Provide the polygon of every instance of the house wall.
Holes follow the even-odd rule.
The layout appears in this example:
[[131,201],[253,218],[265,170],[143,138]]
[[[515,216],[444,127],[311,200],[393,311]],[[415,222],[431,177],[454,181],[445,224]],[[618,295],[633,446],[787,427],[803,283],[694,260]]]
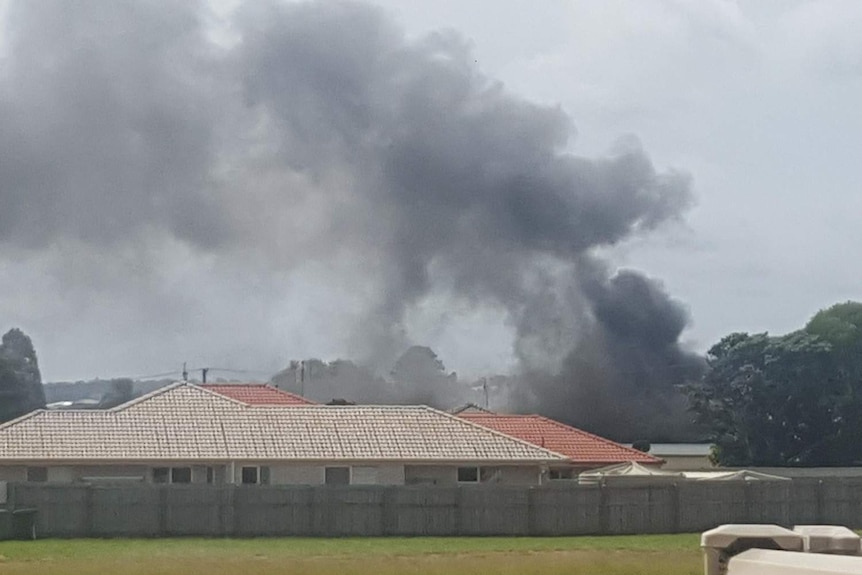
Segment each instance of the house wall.
[[661,455],[656,455],[665,460],[665,464],[661,466],[661,470],[672,471],[706,471],[715,470],[715,467],[710,460],[708,456],[699,456]]
[[[481,469],[486,470],[481,474],[487,478],[487,482],[505,485],[535,485],[539,484],[540,470],[539,465],[515,466],[486,466],[478,465]],[[405,484],[457,485],[457,470],[459,465],[440,466],[424,465],[407,465],[405,469]]]
[[22,466],[0,466],[0,481],[26,481],[26,467]]
[[[233,465],[213,464],[215,484],[233,483],[240,484],[242,480],[242,467],[247,466],[269,467],[269,483],[273,485],[323,485],[325,480],[325,468],[329,466],[352,467],[351,478],[352,484],[395,485],[414,484],[457,485],[457,464],[447,465],[405,465],[393,463],[353,465],[338,462],[311,464],[273,464],[269,462],[237,462]],[[126,478],[130,480],[137,479],[146,483],[152,483],[152,469],[160,465],[47,465],[47,481],[53,483],[74,483],[94,479]],[[539,465],[524,466],[481,466],[483,482],[511,485],[535,485],[539,483]],[[0,466],[0,481],[27,481],[27,466]],[[207,481],[207,466],[175,463],[171,466],[190,466],[192,470],[192,483],[203,484]]]
[[360,465],[352,467],[351,484],[403,485],[405,481],[404,469],[404,465],[398,464],[382,464],[378,465]]
[[47,468],[47,482],[68,483],[74,482],[74,470],[72,467],[62,466],[53,466]]
[[[100,465],[96,466],[84,465],[79,465],[70,467],[72,481],[79,481],[89,478],[143,478],[144,481],[151,481],[151,476],[150,466],[141,465]],[[49,467],[49,481],[51,476],[51,472]],[[62,472],[55,472],[59,475]]]
[[393,485],[403,485],[405,482],[405,465],[383,465],[379,467],[378,474],[378,484]]
[[500,468],[499,483],[505,485],[535,485],[539,483],[539,470],[538,466],[520,467],[507,466]]
[[271,483],[283,485],[318,485],[323,483],[323,467],[314,465],[276,465],[271,467]]
[[[270,474],[271,484],[288,485],[323,485],[325,478],[325,468],[329,466],[352,467],[352,483],[357,484],[403,485],[405,481],[404,476],[404,466],[399,464],[357,465],[352,466],[336,462],[329,464],[292,464],[270,465]],[[237,470],[241,469],[241,465],[237,463]]]
[[457,481],[457,477],[456,468],[449,466],[417,465],[408,465],[404,466],[405,483],[409,484],[455,485]]
[[[152,482],[152,466],[146,465],[45,465],[35,464],[30,466],[0,466],[0,481],[26,481],[28,467],[45,467],[47,471],[47,481],[51,483],[71,483],[85,481],[89,479],[106,479],[121,478],[131,480],[138,479],[144,482]],[[206,466],[192,466],[194,483],[206,483]]]

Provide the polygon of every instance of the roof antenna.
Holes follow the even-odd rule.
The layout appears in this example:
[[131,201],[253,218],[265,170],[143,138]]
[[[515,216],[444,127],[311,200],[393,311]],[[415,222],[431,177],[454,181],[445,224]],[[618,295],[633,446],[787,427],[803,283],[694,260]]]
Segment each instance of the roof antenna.
[[183,365],[182,378],[183,382],[187,382],[188,378],[188,373],[186,365],[186,362],[184,362]]
[[484,397],[484,406],[486,410],[489,409],[489,398],[488,381],[487,377],[482,377],[482,386]]
[[300,364],[300,394],[303,398],[305,394],[305,361],[303,360]]

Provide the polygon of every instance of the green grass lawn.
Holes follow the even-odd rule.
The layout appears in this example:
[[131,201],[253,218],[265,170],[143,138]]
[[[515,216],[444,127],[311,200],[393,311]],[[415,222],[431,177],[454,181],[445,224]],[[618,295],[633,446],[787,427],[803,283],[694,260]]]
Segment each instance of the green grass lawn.
[[49,540],[26,542],[0,542],[0,572],[4,575],[83,575],[107,573],[122,575],[178,575],[182,574],[221,575],[265,575],[278,573],[336,575],[444,574],[563,575],[581,574],[610,575],[700,575],[702,571],[698,534],[680,535],[544,538],[357,538],[335,539],[285,538],[235,539],[179,539]]

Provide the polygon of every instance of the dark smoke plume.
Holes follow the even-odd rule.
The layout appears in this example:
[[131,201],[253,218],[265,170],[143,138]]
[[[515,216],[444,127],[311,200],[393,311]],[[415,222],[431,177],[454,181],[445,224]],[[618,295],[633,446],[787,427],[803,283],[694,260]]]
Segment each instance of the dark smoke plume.
[[14,2],[9,9],[7,57],[0,79],[0,243],[29,257],[55,249],[79,264],[64,271],[65,289],[117,293],[134,283],[147,319],[158,309],[170,334],[180,329],[171,322],[195,299],[195,286],[165,286],[161,279],[166,262],[181,256],[221,264],[238,261],[259,273],[286,277],[300,266],[317,261],[335,284],[349,284],[362,304],[350,341],[357,358],[387,369],[411,342],[405,327],[406,314],[431,294],[504,309],[516,333],[516,353],[523,373],[512,400],[569,421],[601,428],[613,418],[616,436],[652,431],[652,420],[678,416],[672,385],[697,370],[697,361],[678,346],[688,316],[656,283],[633,272],[609,273],[594,253],[678,218],[691,201],[689,177],[681,173],[657,171],[639,145],[629,142],[601,158],[583,158],[566,151],[574,127],[562,109],[528,103],[480,73],[463,38],[442,32],[411,42],[380,10],[360,4],[249,2],[215,35],[205,5],[188,2]]

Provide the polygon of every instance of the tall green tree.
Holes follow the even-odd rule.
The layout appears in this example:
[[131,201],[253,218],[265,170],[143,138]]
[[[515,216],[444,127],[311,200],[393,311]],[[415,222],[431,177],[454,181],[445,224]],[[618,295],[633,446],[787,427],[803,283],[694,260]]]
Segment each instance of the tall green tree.
[[35,350],[29,337],[19,329],[15,328],[3,335],[0,345],[0,422],[5,422],[37,409],[45,407],[45,396]]
[[804,329],[808,333],[812,334],[829,343],[832,349],[832,359],[835,372],[834,376],[841,392],[835,406],[836,418],[841,423],[835,442],[852,450],[854,446],[862,445],[862,303],[849,301],[820,311],[811,319]]
[[687,388],[691,407],[697,422],[710,431],[715,446],[714,457],[718,463],[731,466],[750,465],[786,465],[809,466],[851,465],[862,461],[862,331],[862,304],[849,302],[819,312],[802,330],[778,337],[761,334],[734,333],[724,338],[709,350],[707,357],[708,369],[702,381]]

